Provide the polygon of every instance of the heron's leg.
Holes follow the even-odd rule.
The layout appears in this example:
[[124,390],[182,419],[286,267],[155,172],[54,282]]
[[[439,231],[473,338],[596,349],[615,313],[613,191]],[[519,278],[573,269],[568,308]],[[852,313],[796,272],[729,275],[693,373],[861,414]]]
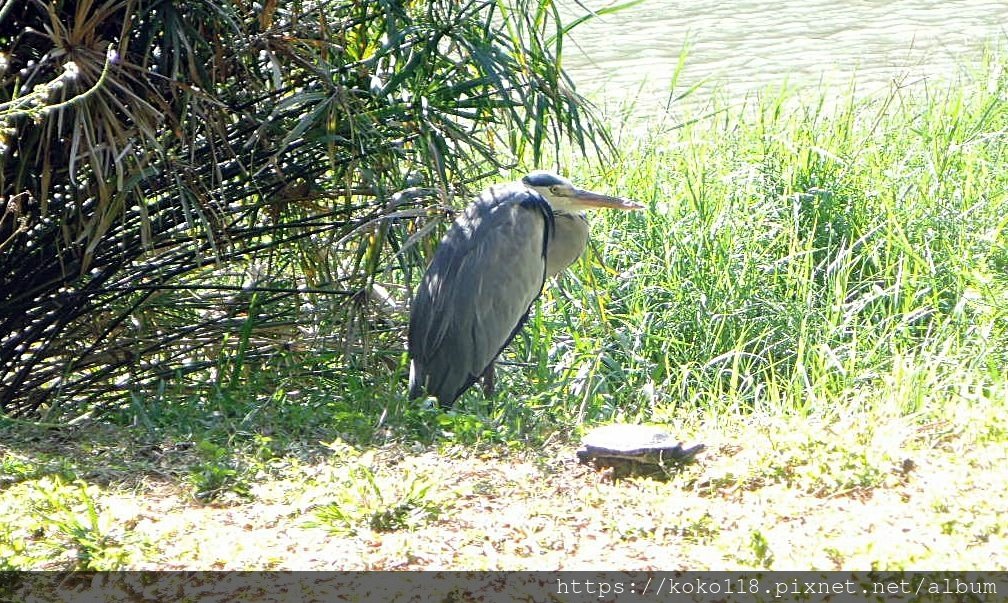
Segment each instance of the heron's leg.
[[482,389],[484,397],[488,399],[493,396],[495,389],[495,360],[491,360],[490,364],[486,368],[482,376]]

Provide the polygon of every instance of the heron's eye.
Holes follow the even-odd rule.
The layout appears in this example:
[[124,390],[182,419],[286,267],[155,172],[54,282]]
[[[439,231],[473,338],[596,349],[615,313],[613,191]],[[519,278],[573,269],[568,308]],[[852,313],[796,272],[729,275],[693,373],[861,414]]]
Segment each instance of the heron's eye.
[[560,193],[560,187],[556,185],[550,187],[550,191],[555,195],[559,195]]

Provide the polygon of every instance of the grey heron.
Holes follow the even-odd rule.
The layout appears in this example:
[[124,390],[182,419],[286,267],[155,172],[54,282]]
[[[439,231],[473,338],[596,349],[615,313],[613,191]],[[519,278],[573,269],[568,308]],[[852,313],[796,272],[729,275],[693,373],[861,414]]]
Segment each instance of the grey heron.
[[434,396],[442,408],[450,408],[460,395],[486,374],[487,389],[492,389],[493,361],[521,329],[546,280],[564,270],[580,256],[587,244],[589,229],[583,210],[594,208],[629,210],[644,209],[639,203],[577,188],[568,180],[550,172],[534,171],[516,182],[491,186],[461,213],[445,235],[419,285],[411,305],[408,339],[410,362],[409,396],[413,399],[428,394]]

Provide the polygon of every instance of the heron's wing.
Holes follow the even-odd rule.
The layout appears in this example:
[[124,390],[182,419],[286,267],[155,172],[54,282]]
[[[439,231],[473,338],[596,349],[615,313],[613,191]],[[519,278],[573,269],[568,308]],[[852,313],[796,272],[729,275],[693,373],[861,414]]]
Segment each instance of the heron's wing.
[[552,222],[552,213],[547,203],[537,194],[523,187],[494,187],[463,213],[445,236],[421,282],[411,308],[409,347],[411,358],[411,396],[421,395],[424,391],[437,397],[442,406],[449,406],[474,382],[521,328],[531,305],[541,291],[545,278],[545,250]]

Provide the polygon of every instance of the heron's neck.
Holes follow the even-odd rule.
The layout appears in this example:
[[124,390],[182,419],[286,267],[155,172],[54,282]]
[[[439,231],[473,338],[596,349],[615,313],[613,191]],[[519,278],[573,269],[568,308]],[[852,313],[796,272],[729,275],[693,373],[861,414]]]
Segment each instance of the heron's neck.
[[581,211],[573,211],[566,209],[558,209],[554,208],[553,211],[555,216],[563,216],[573,218],[579,218],[583,221],[587,223],[587,217],[585,212]]
[[554,221],[555,227],[549,239],[546,256],[546,274],[551,277],[561,271],[577,259],[583,251],[587,243],[589,229],[585,214],[578,212],[570,212],[559,210],[554,212]]

